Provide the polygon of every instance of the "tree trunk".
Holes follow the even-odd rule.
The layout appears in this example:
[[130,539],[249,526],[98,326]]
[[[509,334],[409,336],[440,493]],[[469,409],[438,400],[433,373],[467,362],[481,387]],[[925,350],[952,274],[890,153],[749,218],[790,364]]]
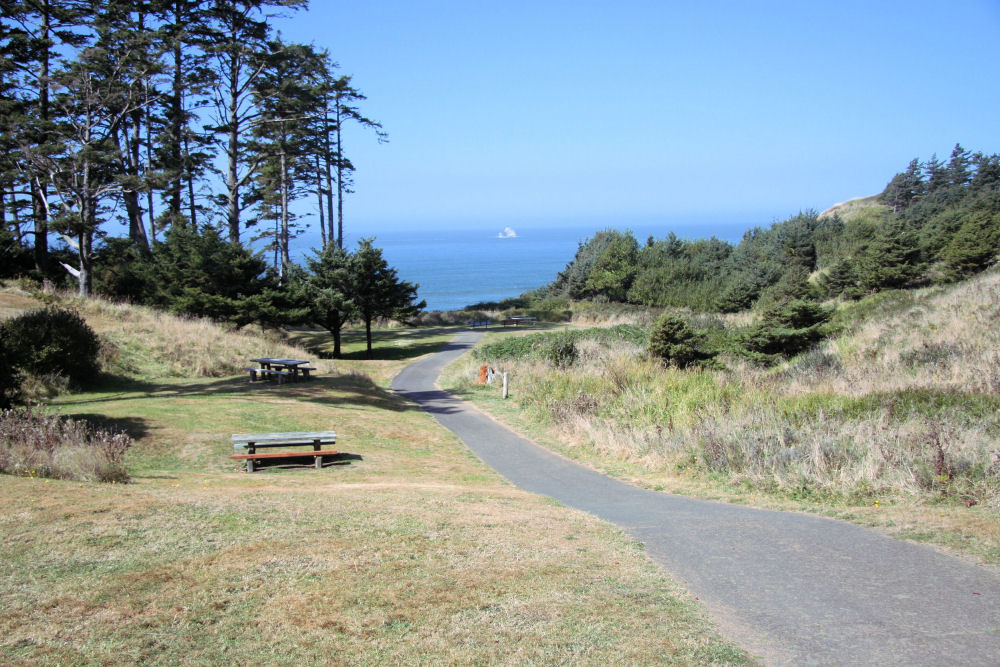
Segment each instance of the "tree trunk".
[[[139,123],[140,115],[137,110],[132,116],[132,120],[135,126],[135,135],[133,140],[129,136],[127,123],[123,122],[120,128],[121,138],[116,130],[113,134],[113,139],[117,148],[125,158],[125,170],[127,175],[133,178],[137,183],[139,176],[139,143],[138,139],[141,129]],[[143,224],[141,207],[139,203],[139,193],[134,188],[122,191],[122,196],[126,209],[129,226],[129,237],[142,252],[148,252],[149,244]],[[122,139],[124,139],[125,149],[122,151]]]
[[189,139],[186,132],[183,140],[185,168],[187,185],[189,201],[191,229],[197,230],[197,211],[194,186],[194,175],[190,163]]
[[[169,144],[171,179],[169,185],[169,207],[173,220],[180,220],[182,205],[183,155],[182,151],[183,117],[183,57],[182,46],[179,38],[174,38],[173,53],[174,65],[173,69],[172,94],[170,102],[170,146]],[[180,25],[182,18],[180,8],[176,2],[174,8],[174,26],[178,33],[181,29]]]
[[328,237],[331,243],[337,240],[339,248],[343,248],[342,243],[334,232],[334,210],[332,164],[332,149],[329,136],[329,114],[328,109],[324,109],[324,151],[323,151],[327,201]]
[[17,244],[19,248],[24,249],[24,235],[21,224],[21,220],[19,212],[17,197],[14,184],[11,183],[10,199],[11,205],[11,211],[13,222],[13,226],[16,234]]
[[321,240],[321,248],[325,248],[327,244],[327,236],[326,221],[324,213],[324,209],[321,168],[320,157],[317,153],[315,156],[316,190],[320,220]]
[[366,333],[366,343],[367,347],[366,352],[366,359],[373,359],[372,348],[372,331],[371,327],[372,321],[372,316],[366,315],[364,317]]
[[[147,104],[144,112],[146,136],[146,156],[148,168],[152,169],[153,165],[151,126],[152,126],[151,114],[149,110],[149,105]],[[150,235],[154,245],[156,241],[156,229],[153,188],[147,183],[147,202],[150,226]]]
[[[34,224],[34,257],[36,270],[46,277],[49,266],[47,210],[46,202],[47,192],[45,181],[40,178],[31,180],[31,190]],[[45,128],[49,119],[49,57],[50,5],[49,0],[42,0],[40,11],[42,20],[40,31],[43,50],[40,66],[39,89],[39,113],[43,126],[39,142],[44,145],[47,140]]]
[[342,114],[338,98],[337,102],[336,125],[336,151],[337,159],[336,163],[337,179],[337,211],[338,247],[343,249],[343,199],[344,193],[343,168],[342,134],[341,130]]
[[[227,162],[227,220],[230,242],[234,245],[240,244],[240,224],[238,163],[239,139],[237,116],[239,109],[238,86],[239,67],[235,55],[230,64],[228,113],[229,125],[228,129]],[[236,36],[234,31],[233,37],[235,41]]]
[[334,347],[333,356],[336,360],[341,358],[341,344],[343,323],[341,314],[338,310],[332,317],[331,325],[328,328],[332,335],[334,340]]
[[279,240],[281,252],[281,266],[279,272],[279,278],[284,276],[290,263],[289,244],[289,225],[288,202],[288,179],[286,153],[283,146],[280,155],[280,171],[281,221],[280,239]]

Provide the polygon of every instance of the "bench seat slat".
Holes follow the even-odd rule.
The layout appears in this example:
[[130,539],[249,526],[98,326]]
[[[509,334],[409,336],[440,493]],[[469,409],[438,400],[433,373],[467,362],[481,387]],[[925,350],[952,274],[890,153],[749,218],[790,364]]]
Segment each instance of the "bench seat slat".
[[293,458],[310,458],[318,456],[332,456],[340,453],[336,450],[319,450],[315,451],[290,451],[247,454],[235,454],[230,457],[233,459],[239,460],[256,459]]

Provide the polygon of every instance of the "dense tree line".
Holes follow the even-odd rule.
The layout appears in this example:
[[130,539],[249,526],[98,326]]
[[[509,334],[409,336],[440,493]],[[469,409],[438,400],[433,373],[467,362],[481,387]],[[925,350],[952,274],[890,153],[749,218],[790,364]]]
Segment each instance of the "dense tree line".
[[[1000,156],[971,153],[957,144],[947,163],[934,157],[924,162],[914,159],[906,170],[894,176],[873,205],[843,219],[835,213],[820,216],[808,211],[766,228],[751,228],[737,245],[714,239],[684,240],[673,234],[640,244],[631,232],[604,230],[581,244],[572,262],[538,295],[613,301],[660,307],[686,307],[701,311],[728,312],[757,307],[779,324],[798,319],[788,312],[813,312],[809,322],[797,322],[804,331],[825,318],[800,303],[835,297],[855,298],[880,289],[911,287],[960,279],[993,264],[1000,250]],[[755,345],[764,352],[770,347],[758,335]],[[781,311],[782,305],[795,302],[800,305]]]
[[[242,326],[253,322],[271,326],[306,321],[324,324],[339,339],[340,328],[351,318],[360,318],[370,334],[373,318],[410,316],[417,308],[415,286],[399,279],[368,239],[353,252],[343,248],[343,198],[350,190],[353,165],[344,152],[344,126],[351,123],[372,129],[382,141],[381,125],[362,114],[357,104],[366,98],[323,49],[283,41],[272,24],[276,16],[307,8],[304,0],[23,0],[2,3],[0,24],[0,277],[26,275],[60,284],[71,273],[81,296],[97,293]],[[290,242],[311,221],[297,219],[295,201],[314,202],[322,247],[306,269],[292,264]],[[263,239],[272,262],[249,248]],[[128,233],[114,236],[108,228],[117,220]]]
[[[265,240],[278,280],[291,270],[290,242],[311,220],[297,220],[295,201],[306,199],[317,207],[322,243],[343,247],[343,198],[350,188],[353,165],[344,152],[343,127],[350,122],[372,128],[382,140],[381,126],[363,115],[357,105],[364,97],[326,52],[311,45],[284,42],[274,28],[277,17],[307,8],[304,0],[12,0],[0,8],[0,240],[6,276],[27,273],[59,283],[67,270],[84,296],[96,288],[134,297],[155,292],[158,299],[171,290],[163,282],[189,283],[188,277],[169,273],[180,249],[193,243],[231,263],[218,271],[253,277],[244,293],[257,292],[266,269],[246,249],[251,242]],[[206,290],[201,300],[230,299],[229,293]],[[117,239],[109,227],[117,220],[128,233]],[[232,250],[208,250],[221,237]],[[144,280],[161,285],[150,291]],[[129,275],[142,279],[130,285]]]

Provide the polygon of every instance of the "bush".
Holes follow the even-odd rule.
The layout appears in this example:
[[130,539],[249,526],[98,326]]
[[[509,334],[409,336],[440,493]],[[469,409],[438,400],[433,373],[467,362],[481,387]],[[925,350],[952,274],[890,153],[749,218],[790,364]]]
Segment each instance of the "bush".
[[25,313],[0,324],[0,337],[4,340],[12,365],[34,375],[62,375],[75,385],[83,384],[93,379],[99,368],[98,357],[100,346],[98,337],[78,313],[54,307],[50,307]]
[[0,338],[0,409],[4,409],[9,408],[13,400],[17,398],[21,378],[18,370],[13,363],[11,357],[5,338]]
[[562,333],[550,337],[541,349],[541,355],[547,361],[558,367],[563,368],[571,366],[576,360],[578,356],[578,351],[576,345],[575,337],[568,333]]
[[693,364],[704,356],[699,350],[699,337],[687,323],[679,317],[670,313],[666,313],[654,324],[650,338],[649,347],[650,353],[664,362],[683,368]]
[[801,300],[795,300],[775,305],[763,311],[761,322],[749,330],[743,337],[744,347],[756,361],[770,362],[782,357],[793,356],[811,347],[823,337],[822,325],[830,318],[831,312],[817,303]]
[[24,476],[122,483],[130,481],[123,462],[125,452],[133,443],[127,435],[103,430],[92,431],[82,422],[51,416],[37,415],[29,409],[17,409],[0,412],[0,472]]

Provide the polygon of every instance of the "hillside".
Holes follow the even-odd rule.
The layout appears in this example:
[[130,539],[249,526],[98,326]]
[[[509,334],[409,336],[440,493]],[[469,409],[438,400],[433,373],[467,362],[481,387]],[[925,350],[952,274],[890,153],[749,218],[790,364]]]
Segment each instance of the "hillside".
[[[648,319],[641,317],[615,337],[602,329],[532,335],[530,344],[487,343],[477,356],[452,370],[447,386],[565,454],[653,488],[781,506],[820,509],[865,522],[879,523],[1000,563],[1000,369],[1000,304],[1000,272],[993,270],[957,284],[905,291],[888,291],[841,304],[834,318],[834,334],[819,346],[768,367],[749,362],[738,354],[722,353],[712,367],[668,367],[647,354],[641,330],[649,331]],[[512,401],[500,401],[494,389],[471,385],[474,364],[487,363],[509,373]],[[714,321],[714,335],[742,323]]]
[[851,219],[859,212],[876,207],[883,207],[884,205],[879,203],[879,195],[873,195],[871,196],[851,199],[840,203],[835,204],[817,215],[817,219],[822,219],[836,215],[846,221]]

